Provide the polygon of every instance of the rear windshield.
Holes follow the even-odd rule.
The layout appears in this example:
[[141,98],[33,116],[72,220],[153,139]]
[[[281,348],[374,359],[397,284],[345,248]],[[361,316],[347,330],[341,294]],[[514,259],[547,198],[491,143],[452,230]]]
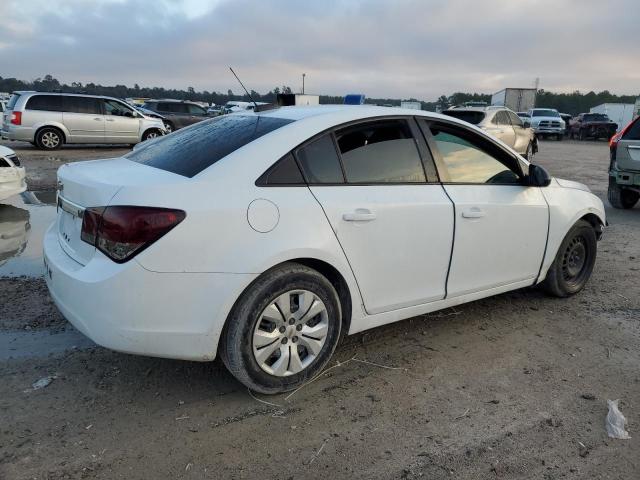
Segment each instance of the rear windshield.
[[485,118],[485,113],[480,111],[460,110],[448,110],[443,112],[443,114],[454,117],[472,124],[478,124]]
[[6,107],[8,110],[12,110],[14,107],[17,101],[20,97],[20,94],[16,94],[14,93],[10,98],[10,99]]
[[600,122],[608,122],[609,120],[608,116],[604,114],[585,114],[583,117],[584,122],[585,121]]
[[628,127],[623,136],[623,140],[640,140],[640,117],[638,117],[629,128]]
[[153,141],[134,150],[124,157],[130,160],[181,175],[188,177],[193,177],[229,154],[258,138],[266,134],[292,122],[294,120],[254,115],[226,115],[201,122],[194,125]]
[[537,110],[533,110],[532,112],[532,116],[535,117],[541,116],[546,117],[560,117],[559,113],[557,111],[549,109],[539,109]]

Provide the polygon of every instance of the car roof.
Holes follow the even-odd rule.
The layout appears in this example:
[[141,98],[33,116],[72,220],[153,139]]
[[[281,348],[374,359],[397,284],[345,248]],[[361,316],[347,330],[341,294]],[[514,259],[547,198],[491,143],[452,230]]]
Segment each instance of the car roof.
[[313,118],[321,118],[329,123],[339,124],[345,121],[344,118],[350,118],[354,120],[363,119],[374,117],[393,116],[421,116],[437,118],[449,121],[451,117],[427,111],[411,109],[405,109],[397,107],[389,107],[362,105],[318,105],[314,106],[288,106],[265,110],[255,113],[251,111],[243,112],[238,112],[239,115],[259,115],[292,120],[296,121]]
[[115,100],[126,103],[124,100],[115,97],[93,94],[87,94],[67,92],[57,92],[35,91],[16,91],[13,93],[23,95],[30,94],[31,96],[36,95],[68,96],[85,97],[92,98],[100,98],[104,99]]

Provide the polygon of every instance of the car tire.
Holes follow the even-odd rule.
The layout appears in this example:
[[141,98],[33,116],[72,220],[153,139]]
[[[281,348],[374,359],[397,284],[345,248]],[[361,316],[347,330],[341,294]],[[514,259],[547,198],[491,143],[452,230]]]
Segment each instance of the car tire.
[[556,136],[556,140],[558,141],[562,141],[564,136],[563,134],[557,134]]
[[41,129],[36,133],[35,142],[38,148],[45,150],[56,150],[62,147],[64,143],[64,136],[62,132],[58,129],[53,127],[46,127]]
[[595,263],[597,251],[597,242],[596,233],[592,225],[587,221],[579,220],[569,231],[562,242],[554,260],[548,271],[543,284],[544,289],[550,294],[559,297],[567,297],[575,294],[583,289],[590,277]]
[[164,125],[166,132],[166,134],[169,134],[176,130],[175,129],[174,125],[170,122],[166,121],[165,120]]
[[142,137],[142,141],[144,141],[161,136],[162,136],[162,132],[160,130],[152,128],[144,132],[143,136]]
[[629,209],[634,207],[640,198],[640,194],[638,192],[624,188],[617,184],[615,180],[609,176],[608,197],[609,202],[615,209]]
[[578,139],[582,141],[586,140],[586,135],[585,131],[581,129],[580,131],[579,129]]
[[252,390],[266,394],[275,394],[295,389],[319,374],[334,352],[341,334],[342,316],[338,295],[332,284],[317,271],[296,263],[287,263],[265,272],[242,294],[231,311],[222,334],[219,348],[220,356],[230,372],[242,383]]

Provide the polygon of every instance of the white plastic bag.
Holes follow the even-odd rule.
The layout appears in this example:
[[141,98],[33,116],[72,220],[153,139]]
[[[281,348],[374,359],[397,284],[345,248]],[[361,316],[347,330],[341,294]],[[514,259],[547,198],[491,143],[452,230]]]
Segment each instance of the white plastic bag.
[[606,419],[606,429],[609,437],[617,439],[630,439],[629,433],[625,429],[627,422],[627,420],[618,408],[619,399],[617,400],[607,400],[607,404],[609,409]]

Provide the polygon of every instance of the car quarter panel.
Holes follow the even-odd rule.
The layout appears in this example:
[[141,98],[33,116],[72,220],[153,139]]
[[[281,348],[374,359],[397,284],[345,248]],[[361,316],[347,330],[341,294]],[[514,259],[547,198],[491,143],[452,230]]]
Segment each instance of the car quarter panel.
[[538,281],[544,280],[548,270],[554,260],[563,239],[574,224],[580,219],[589,214],[596,215],[602,225],[606,225],[606,219],[604,207],[602,201],[591,193],[582,189],[562,187],[557,180],[553,179],[550,185],[541,190],[549,206],[549,234],[545,256]]

